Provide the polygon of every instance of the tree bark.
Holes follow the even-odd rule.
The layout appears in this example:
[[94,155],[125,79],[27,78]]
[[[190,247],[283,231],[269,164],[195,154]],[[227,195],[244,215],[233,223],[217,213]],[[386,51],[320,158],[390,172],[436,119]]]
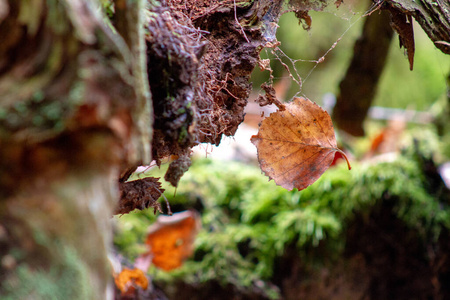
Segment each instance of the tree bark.
[[[111,243],[110,219],[118,198],[117,178],[122,167],[143,162],[148,164],[150,157],[151,127],[149,110],[151,105],[146,77],[143,29],[141,19],[125,20],[124,35],[130,38],[131,51],[120,37],[109,29],[106,17],[100,14],[99,3],[91,0],[35,1],[12,1],[1,1],[0,28],[0,137],[0,295],[14,299],[108,299],[108,282],[111,277],[108,269],[107,250]],[[144,1],[130,1],[125,3],[128,14],[141,15]]]
[[335,107],[333,111],[333,120],[339,128],[355,136],[364,136],[363,123],[374,98],[378,82],[385,64],[388,55],[390,43],[393,35],[393,31],[390,26],[389,21],[389,13],[385,11],[380,13],[376,12],[366,18],[361,36],[355,43],[353,58],[347,71],[339,86],[340,88]]
[[386,2],[389,6],[403,14],[410,15],[416,20],[434,43],[436,47],[440,49],[443,53],[450,54],[450,2],[446,0],[388,0]]
[[411,70],[413,66],[414,50],[414,38],[410,21],[412,15],[434,43],[436,47],[446,54],[450,54],[450,2],[444,1],[420,0],[416,1],[406,0],[390,0],[383,2],[373,1],[377,8],[382,8],[381,13],[375,11],[366,18],[361,38],[355,44],[354,55],[345,76],[340,84],[340,91],[333,114],[333,119],[339,128],[355,136],[364,136],[363,123],[374,98],[378,82],[385,64],[392,35],[391,27],[399,33],[400,44],[406,48]]

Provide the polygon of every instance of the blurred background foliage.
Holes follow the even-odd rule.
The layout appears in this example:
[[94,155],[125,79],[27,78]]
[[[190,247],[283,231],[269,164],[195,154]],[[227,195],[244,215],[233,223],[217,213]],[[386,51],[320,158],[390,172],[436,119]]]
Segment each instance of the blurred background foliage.
[[[327,7],[323,12],[310,11],[312,25],[309,31],[303,29],[294,13],[286,13],[280,19],[277,37],[281,43],[280,47],[287,57],[283,57],[282,53],[272,54],[270,49],[262,51],[261,58],[270,58],[275,83],[284,77],[289,76],[285,69],[277,60],[276,56],[281,57],[283,62],[288,65],[293,73],[292,65],[289,60],[296,61],[295,65],[303,81],[300,93],[322,105],[323,96],[328,93],[337,94],[340,82],[344,75],[353,54],[353,46],[360,33],[364,20],[363,14],[368,10],[368,1],[355,1],[355,3],[345,1],[337,10],[334,6]],[[409,71],[409,64],[403,48],[400,49],[397,35],[394,36],[389,52],[389,56],[378,87],[374,105],[386,107],[422,110],[427,110],[441,97],[445,94],[446,86],[446,78],[450,71],[450,57],[436,48],[416,22],[414,22],[415,38],[416,44],[414,71]],[[269,73],[255,69],[252,78],[254,88],[258,90],[261,83],[269,79]],[[299,86],[293,82],[284,100],[288,100],[299,92]],[[324,62],[317,64],[309,61],[317,61],[336,43],[335,47],[325,56]],[[308,76],[309,72],[315,67],[314,71]]]

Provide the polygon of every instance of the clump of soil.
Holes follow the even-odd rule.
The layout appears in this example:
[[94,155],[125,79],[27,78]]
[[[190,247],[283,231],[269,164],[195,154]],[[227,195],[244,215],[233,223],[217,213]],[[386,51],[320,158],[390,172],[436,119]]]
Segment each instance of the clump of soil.
[[162,158],[172,155],[183,156],[193,146],[199,143],[210,143],[218,145],[223,134],[232,136],[244,118],[244,111],[252,86],[249,81],[250,75],[259,59],[259,54],[269,41],[266,28],[272,28],[266,24],[278,21],[282,2],[259,1],[257,6],[250,3],[236,4],[232,1],[223,1],[169,0],[160,2],[160,6],[154,6],[148,15],[147,35],[148,74],[152,95],[155,118],[153,144],[153,158],[159,162]]

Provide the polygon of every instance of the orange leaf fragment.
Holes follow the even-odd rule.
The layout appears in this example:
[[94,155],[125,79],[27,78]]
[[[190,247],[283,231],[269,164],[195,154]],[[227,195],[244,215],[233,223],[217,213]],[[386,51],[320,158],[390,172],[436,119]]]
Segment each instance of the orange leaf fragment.
[[193,211],[186,211],[174,214],[173,216],[159,216],[154,224],[150,227],[146,242],[150,246],[150,251],[153,256],[152,263],[157,267],[167,271],[180,267],[186,259],[192,255],[193,251],[193,243],[199,227],[199,218],[197,213]]
[[273,113],[261,123],[258,134],[250,139],[257,148],[259,164],[263,172],[278,185],[290,190],[294,188],[300,190],[304,189],[316,181],[328,168],[332,162],[336,152],[342,153],[348,164],[348,168],[351,169],[350,163],[344,153],[337,147],[334,130],[330,116],[321,107],[307,99],[301,98],[294,98],[293,102],[286,105],[286,110]]
[[126,294],[130,294],[134,293],[134,292],[137,287],[141,287],[145,291],[148,287],[149,282],[145,274],[142,270],[136,268],[132,269],[125,268],[116,276],[114,280],[117,287],[122,293],[122,295]]

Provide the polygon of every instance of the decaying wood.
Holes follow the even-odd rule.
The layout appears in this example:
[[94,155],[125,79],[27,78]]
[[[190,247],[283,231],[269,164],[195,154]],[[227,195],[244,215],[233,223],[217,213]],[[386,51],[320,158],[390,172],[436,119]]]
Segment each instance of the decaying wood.
[[[155,120],[154,129],[169,125],[156,136],[156,146],[162,140],[182,145],[174,148],[185,154],[186,148],[200,141],[219,143],[221,134],[232,135],[243,118],[243,111],[251,86],[248,80],[264,44],[274,39],[274,26],[280,13],[281,1],[231,2],[216,2],[212,11],[206,6],[199,11],[196,0],[189,3],[193,13],[187,21],[174,6],[157,14],[159,20],[143,12],[145,1],[117,0],[112,25],[100,12],[100,1],[75,0],[51,1],[0,1],[0,95],[0,231],[1,255],[8,258],[0,265],[1,293],[14,298],[42,297],[49,288],[61,299],[105,299],[108,274],[106,249],[110,242],[109,218],[118,199],[120,185],[122,194],[130,195],[129,183],[125,182],[137,164],[150,162],[153,108],[158,109],[157,116],[174,116],[177,123]],[[130,208],[157,206],[156,198],[163,192],[156,183],[150,182],[152,189],[138,188],[144,194],[126,198],[130,202],[121,202],[116,211],[123,212]],[[150,52],[165,42],[175,47],[171,57],[148,62]],[[167,40],[151,39],[150,24],[166,26]],[[184,101],[186,105],[170,111],[159,105],[172,98]],[[179,28],[186,30],[200,43],[178,39],[180,43],[174,43]],[[186,67],[186,56],[194,63],[187,78],[176,72],[176,66]],[[164,144],[154,152],[156,160],[172,152],[170,146],[166,152]],[[163,94],[158,94],[158,82],[165,78],[176,85],[163,85]],[[164,77],[153,77],[156,65],[161,64]],[[32,278],[45,278],[51,286],[42,286]],[[175,185],[180,176],[174,171],[169,177]],[[154,107],[151,102],[150,88],[158,98]],[[163,2],[151,1],[149,7],[162,7]],[[180,168],[186,169],[189,164],[183,163]],[[177,134],[168,135],[167,128]],[[146,28],[147,40],[143,41]],[[19,248],[21,255],[15,256]]]
[[440,49],[443,53],[450,54],[450,2],[446,0],[387,0],[385,4],[401,13],[412,16],[420,25],[434,43],[436,47]]
[[400,48],[404,47],[406,50],[410,66],[411,72],[413,69],[414,60],[415,46],[414,33],[412,19],[411,15],[401,13],[395,9],[390,8],[389,10],[391,15],[391,27],[398,33],[399,37],[399,44]]

